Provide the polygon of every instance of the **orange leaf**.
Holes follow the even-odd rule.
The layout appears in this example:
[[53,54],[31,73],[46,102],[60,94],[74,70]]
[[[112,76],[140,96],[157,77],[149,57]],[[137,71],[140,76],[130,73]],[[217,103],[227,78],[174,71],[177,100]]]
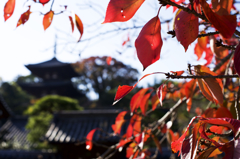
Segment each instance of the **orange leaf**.
[[20,19],[18,20],[17,27],[22,24],[25,24],[26,20],[27,22],[31,13],[30,11],[30,7],[29,5],[29,9],[21,15]]
[[5,4],[4,11],[4,19],[5,21],[12,16],[13,12],[14,12],[15,4],[15,0],[7,0],[9,1]]
[[92,148],[92,139],[95,132],[98,128],[94,128],[96,129],[91,130],[88,134],[86,138],[86,149],[91,150]]
[[218,15],[218,14],[213,12],[206,1],[204,0],[200,0],[200,3],[202,7],[204,13],[206,17],[212,24],[221,34],[223,37],[224,38],[229,39],[227,38],[231,38],[234,33],[236,29],[237,24],[236,17],[235,15],[228,15],[230,14],[224,15]]
[[225,15],[230,14],[231,9],[233,4],[233,0],[212,0],[212,7],[214,12],[220,15]]
[[148,100],[151,94],[152,93],[149,93],[145,95],[142,100],[140,104],[140,108],[142,112],[143,115],[146,115],[146,113],[148,106]]
[[133,134],[134,136],[141,133],[141,122],[142,118],[139,116],[137,116],[134,123],[133,128]]
[[69,16],[70,24],[71,22],[72,32],[74,32],[74,24],[73,20],[71,16]]
[[158,99],[157,94],[155,95],[151,98],[152,108],[152,110],[155,110],[158,104],[160,103]]
[[[198,38],[198,44],[200,47],[200,48],[204,50],[207,49],[208,37],[209,36],[206,36]],[[204,34],[207,32],[203,31],[199,34]]]
[[204,59],[208,62],[204,65],[206,66],[210,64],[211,64],[213,58],[213,54],[210,48],[208,48],[205,50],[206,54],[205,58]]
[[122,125],[125,123],[125,120],[119,120],[114,122],[116,123],[112,125],[112,128],[114,132],[114,134],[120,134]]
[[160,59],[160,53],[163,42],[161,36],[161,31],[160,33],[161,28],[160,21],[158,17],[159,16],[157,16],[153,18],[146,24],[145,24],[140,33],[138,37],[135,42],[135,46],[137,51],[138,60],[139,59],[143,66],[143,70],[144,70],[150,65]]
[[81,34],[79,39],[78,42],[80,41],[83,34],[83,24],[80,18],[75,14],[75,19],[77,27],[80,33]]
[[39,1],[43,6],[51,0],[39,0]]
[[108,56],[106,60],[108,66],[109,64],[110,66],[112,59],[112,57],[110,56]]
[[188,13],[182,10],[176,15],[174,22],[174,27],[177,39],[183,46],[185,49],[186,52],[187,50],[189,45],[194,41],[195,41],[198,35],[198,30],[199,24],[198,19],[195,15],[191,14]]
[[197,42],[194,49],[194,54],[197,55],[198,58],[196,59],[199,60],[201,58],[204,51],[199,45]]
[[216,118],[233,118],[232,114],[231,113],[227,108],[223,107],[219,107],[216,112]]
[[110,0],[110,1],[107,8],[106,15],[105,19],[103,23],[118,22],[124,22],[132,18],[136,12],[145,0]]
[[120,112],[116,118],[115,122],[116,123],[112,125],[112,128],[114,132],[114,134],[120,134],[122,125],[123,125],[125,121],[124,118],[125,114],[126,116],[127,111],[122,111],[124,112]]
[[140,105],[144,95],[149,89],[150,88],[144,88],[139,91],[131,98],[130,105],[131,112],[135,112],[133,111],[138,108]]
[[134,87],[133,86],[123,85],[124,86],[119,86],[118,88],[115,96],[113,106],[115,104],[120,100],[131,91]]
[[54,12],[53,11],[49,11],[49,12],[45,14],[43,20],[43,25],[45,31],[51,24],[53,19]]

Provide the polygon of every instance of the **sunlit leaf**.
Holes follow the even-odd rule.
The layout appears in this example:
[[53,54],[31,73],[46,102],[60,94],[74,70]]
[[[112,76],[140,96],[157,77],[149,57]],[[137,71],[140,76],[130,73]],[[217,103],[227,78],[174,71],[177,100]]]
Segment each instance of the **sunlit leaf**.
[[92,139],[95,132],[98,128],[94,128],[96,129],[91,130],[86,137],[86,149],[91,150],[92,148],[92,144],[93,146],[92,141]]
[[154,95],[151,99],[152,106],[152,110],[155,110],[158,104],[160,103],[157,95],[158,94]]
[[30,7],[29,5],[29,9],[21,15],[20,19],[18,20],[17,27],[22,24],[26,24],[24,23],[27,22],[31,13],[30,11]]
[[199,25],[198,22],[198,18],[194,15],[186,12],[182,10],[176,16],[175,18],[174,25],[176,36],[178,41],[182,44],[185,49],[186,52],[187,50],[189,45],[194,41],[195,41],[198,35],[198,29]]
[[144,96],[140,104],[140,108],[142,112],[143,115],[146,115],[146,113],[148,106],[148,100],[151,94],[152,93],[148,93],[145,95]]
[[123,22],[127,21],[133,17],[136,12],[145,0],[110,0],[110,1],[107,8],[105,19],[103,23],[118,22]]
[[144,88],[139,91],[131,98],[130,105],[131,112],[135,112],[133,111],[138,108],[140,105],[144,95],[145,95],[145,93],[150,89],[148,88]]
[[44,15],[43,20],[43,25],[45,31],[51,24],[53,19],[54,12],[52,11],[50,11]]
[[81,20],[78,16],[78,15],[75,14],[75,19],[77,28],[80,33],[80,37],[78,41],[79,42],[80,41],[83,34],[83,24]]
[[231,38],[234,33],[236,29],[237,23],[236,19],[236,15],[228,15],[230,14],[222,15],[218,15],[218,14],[213,12],[206,1],[207,0],[200,0],[200,3],[202,7],[203,11],[206,16],[206,17],[212,24],[221,34],[225,39]]
[[120,112],[116,118],[115,122],[116,123],[112,125],[112,128],[114,132],[114,134],[120,134],[121,130],[121,128],[124,123],[125,122],[124,117],[127,113],[127,111],[122,111],[124,112]]
[[72,17],[73,16],[69,16],[70,23],[72,28],[72,32],[74,32],[74,23]]
[[14,12],[15,4],[15,0],[7,0],[9,1],[5,4],[4,11],[4,19],[5,21],[12,16],[13,12]]
[[221,15],[225,15],[230,14],[231,9],[233,4],[233,0],[211,0],[212,4],[213,11],[218,14]]
[[149,22],[145,24],[135,42],[135,46],[137,51],[137,54],[138,58],[142,64],[144,70],[150,65],[157,61],[160,57],[160,53],[163,42],[161,36],[161,27],[159,19],[157,15],[156,17],[152,18]]
[[119,86],[118,88],[115,96],[113,106],[115,104],[120,100],[131,91],[134,87],[133,86],[123,85],[124,86]]

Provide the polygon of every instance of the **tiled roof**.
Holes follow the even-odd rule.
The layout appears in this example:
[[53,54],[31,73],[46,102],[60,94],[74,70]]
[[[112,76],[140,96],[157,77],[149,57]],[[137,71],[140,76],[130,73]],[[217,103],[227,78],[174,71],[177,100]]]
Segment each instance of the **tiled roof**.
[[[107,133],[109,134],[113,133],[112,127],[111,126],[115,123],[115,119],[118,114],[121,110],[109,110],[102,109],[104,110],[91,110],[77,111],[63,112],[55,114],[54,119],[45,135],[49,142],[72,143],[85,141],[86,136],[92,129],[97,128],[102,128],[106,133],[104,133],[101,131],[96,131],[93,138],[93,141],[100,142],[116,142],[120,139],[116,136],[107,137]],[[127,125],[126,123],[122,128],[121,135],[126,131]]]
[[0,129],[1,138],[5,141],[12,144],[16,144],[21,146],[23,149],[23,146],[30,147],[32,144],[28,142],[26,137],[27,135],[27,131],[25,130],[25,126],[27,122],[27,117],[15,117],[13,118],[9,118],[7,121]]
[[43,62],[35,64],[31,64],[25,66],[28,68],[32,68],[41,67],[55,67],[69,65],[69,63],[65,63],[58,61],[55,57],[50,60]]

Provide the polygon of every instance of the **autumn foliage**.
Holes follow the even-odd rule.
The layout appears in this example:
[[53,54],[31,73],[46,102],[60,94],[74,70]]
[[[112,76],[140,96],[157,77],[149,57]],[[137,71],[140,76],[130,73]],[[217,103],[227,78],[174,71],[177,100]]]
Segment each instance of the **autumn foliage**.
[[[137,56],[143,67],[143,70],[157,61],[161,58],[161,49],[164,44],[162,39],[161,28],[160,10],[165,7],[169,8],[173,7],[174,16],[173,21],[173,30],[167,32],[182,45],[185,51],[189,50],[189,45],[194,45],[194,53],[199,61],[203,57],[206,61],[205,65],[188,65],[188,70],[181,70],[168,72],[156,72],[144,75],[134,86],[125,85],[119,86],[114,99],[114,105],[118,102],[134,89],[141,80],[153,74],[164,74],[167,80],[156,88],[144,88],[138,91],[132,98],[129,104],[131,110],[120,112],[117,117],[114,124],[112,125],[113,135],[120,137],[119,143],[110,147],[107,151],[113,149],[119,150],[125,147],[126,149],[127,158],[135,158],[139,159],[148,158],[153,155],[144,145],[150,142],[154,143],[157,149],[156,153],[161,153],[162,139],[166,138],[173,152],[178,154],[183,159],[192,159],[196,158],[205,159],[212,157],[220,156],[226,159],[233,159],[240,158],[239,145],[240,122],[239,119],[239,91],[240,57],[240,47],[238,43],[240,35],[237,18],[239,11],[235,5],[235,0],[213,0],[209,1],[203,0],[157,0],[160,2],[158,13],[144,25],[135,41]],[[103,23],[124,22],[132,18],[145,1],[143,0],[110,0],[106,10],[106,14]],[[193,112],[196,114],[185,128],[174,132],[171,127],[177,117],[175,115],[178,107],[185,107],[187,112]],[[177,103],[170,107],[168,112],[156,121],[145,124],[145,119],[150,117],[151,113],[161,108],[166,100],[172,100]],[[51,10],[43,15],[43,27],[45,31],[50,26],[55,14],[55,10]],[[15,5],[15,0],[8,0],[4,8],[4,14],[5,22],[13,13]],[[75,23],[80,33],[80,40],[83,33],[83,24],[76,14],[74,17],[69,16],[69,18],[73,32]],[[86,138],[86,147],[89,151],[94,146],[92,140],[95,132],[101,130],[97,128],[90,131]],[[28,21],[31,12],[29,6],[29,10],[22,14],[18,22],[17,26],[21,25]],[[197,106],[194,111],[192,107],[197,98],[208,100],[209,104],[204,107]],[[179,82],[178,85],[172,83],[169,79],[185,79],[184,82]],[[124,124],[128,125],[125,133],[121,129]],[[35,1],[44,5],[50,1],[40,1]],[[111,65],[111,57],[107,57],[107,64]],[[105,153],[100,157],[104,158],[111,154]],[[124,45],[129,42],[129,38],[121,44]],[[126,116],[131,116],[128,120]]]

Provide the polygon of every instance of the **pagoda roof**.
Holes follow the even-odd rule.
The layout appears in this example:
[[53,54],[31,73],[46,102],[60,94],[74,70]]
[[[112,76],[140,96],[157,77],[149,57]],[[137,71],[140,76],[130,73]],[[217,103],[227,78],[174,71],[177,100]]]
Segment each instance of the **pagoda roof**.
[[35,64],[30,64],[25,66],[28,68],[42,68],[55,67],[59,67],[63,66],[70,65],[69,63],[65,63],[58,61],[56,57],[55,57],[50,60],[43,62]]
[[[93,137],[93,141],[98,142],[118,142],[120,138],[117,136],[112,136],[110,137],[106,135],[109,134],[113,133],[112,126],[115,122],[115,119],[117,116],[122,110],[117,109],[103,109],[99,110],[95,110],[73,111],[65,111],[54,114],[54,118],[46,134],[45,133],[45,137],[49,142],[56,143],[76,143],[85,141],[85,139],[88,133],[93,129],[98,128],[102,129],[105,133],[101,131],[96,131]],[[125,123],[122,127],[121,131],[121,135],[123,135],[127,128],[127,124]]]
[[72,63],[65,63],[58,61],[55,57],[50,60],[43,62],[35,64],[24,65],[33,73],[31,74],[33,74],[39,77],[45,78],[44,77],[45,73],[48,72],[59,72],[59,75],[64,76],[66,76],[68,78],[80,76],[79,75],[74,69],[71,64]]

